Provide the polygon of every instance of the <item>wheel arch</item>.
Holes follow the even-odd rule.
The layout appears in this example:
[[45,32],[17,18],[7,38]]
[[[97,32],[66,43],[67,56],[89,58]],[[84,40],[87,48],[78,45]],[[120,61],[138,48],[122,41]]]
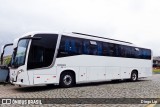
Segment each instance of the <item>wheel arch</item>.
[[[130,77],[130,80],[133,81],[137,81],[139,76],[138,75],[138,71],[139,70],[136,69],[132,70]],[[132,76],[135,72],[136,76],[136,79],[134,80]]]
[[137,69],[133,69],[131,72],[131,74],[134,72],[136,72],[138,76],[138,70]]
[[61,77],[63,73],[69,72],[73,74],[75,82],[76,84],[76,72],[72,69],[66,69],[61,72],[59,78],[60,76],[59,81],[60,82]]

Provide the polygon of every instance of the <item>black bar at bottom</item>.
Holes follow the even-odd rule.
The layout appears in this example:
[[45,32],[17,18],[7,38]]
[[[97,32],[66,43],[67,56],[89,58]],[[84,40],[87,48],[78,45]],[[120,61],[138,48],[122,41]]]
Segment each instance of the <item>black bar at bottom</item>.
[[19,105],[33,104],[37,105],[44,104],[160,104],[160,98],[1,98],[0,100],[0,104],[21,104]]

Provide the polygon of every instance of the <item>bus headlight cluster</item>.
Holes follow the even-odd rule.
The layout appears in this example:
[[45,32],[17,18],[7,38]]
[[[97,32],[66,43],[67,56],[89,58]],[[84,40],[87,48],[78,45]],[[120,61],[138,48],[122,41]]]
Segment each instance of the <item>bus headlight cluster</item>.
[[18,71],[17,75],[18,75],[22,72],[24,71],[22,69]]

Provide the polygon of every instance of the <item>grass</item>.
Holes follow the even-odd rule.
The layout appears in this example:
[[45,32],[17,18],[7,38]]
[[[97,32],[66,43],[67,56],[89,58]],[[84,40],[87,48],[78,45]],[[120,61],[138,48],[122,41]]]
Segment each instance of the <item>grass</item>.
[[156,69],[153,69],[153,73],[160,73],[160,68]]
[[4,56],[3,61],[3,65],[8,65],[9,64],[11,60],[11,56]]

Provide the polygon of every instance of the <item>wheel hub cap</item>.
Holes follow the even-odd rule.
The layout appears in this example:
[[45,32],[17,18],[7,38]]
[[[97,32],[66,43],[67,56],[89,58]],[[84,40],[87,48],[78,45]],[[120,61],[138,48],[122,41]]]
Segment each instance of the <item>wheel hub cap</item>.
[[65,75],[63,81],[66,85],[70,85],[72,81],[72,79],[70,75]]

